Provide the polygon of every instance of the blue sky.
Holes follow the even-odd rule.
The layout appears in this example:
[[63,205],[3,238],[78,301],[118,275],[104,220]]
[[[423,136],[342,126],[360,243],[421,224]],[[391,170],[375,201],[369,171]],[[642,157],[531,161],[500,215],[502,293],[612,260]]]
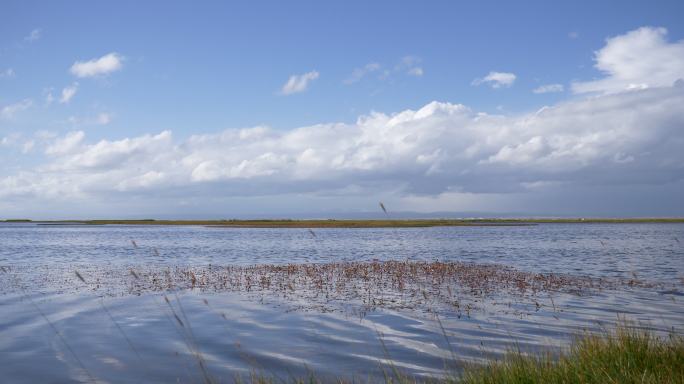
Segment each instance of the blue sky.
[[[545,106],[572,109],[588,105],[587,98],[598,98],[620,116],[624,101],[640,92],[645,101],[629,101],[648,109],[623,124],[631,124],[682,95],[666,93],[683,71],[680,45],[684,35],[684,4],[678,1],[574,2],[299,2],[52,2],[8,1],[0,14],[0,125],[0,196],[6,197],[0,208],[13,215],[134,215],[146,206],[149,213],[188,214],[263,214],[368,210],[381,198],[392,202],[398,210],[519,212],[583,214],[612,187],[626,201],[598,213],[615,215],[684,214],[674,198],[682,189],[682,157],[640,159],[666,141],[634,134],[641,129],[660,132],[676,141],[682,138],[681,111],[650,117],[663,123],[657,127],[632,127],[635,131],[617,133],[610,166],[587,150],[562,162],[577,165],[566,169],[550,161],[568,153],[565,139],[573,128],[556,115],[542,126],[564,126],[557,131],[510,133]],[[424,112],[373,140],[401,139],[388,149],[368,140],[368,132],[381,132],[394,126],[389,118],[408,110]],[[597,122],[571,147],[576,149],[595,138],[616,132]],[[531,166],[528,154],[512,159],[503,155],[533,147],[545,154]],[[660,203],[632,208],[646,184]],[[478,114],[486,115],[488,136],[464,135],[478,121]],[[322,133],[306,127],[317,127],[326,132],[340,124],[339,140],[318,140]],[[569,204],[558,204],[558,192],[581,188]],[[643,60],[620,53],[623,46],[656,60]],[[254,142],[243,142],[257,127],[267,127]],[[482,153],[476,151],[506,134],[512,135]],[[506,158],[507,169],[480,169]],[[479,153],[463,164],[459,150]],[[176,154],[161,161],[152,148]],[[618,179],[621,187],[606,183],[606,171]],[[453,140],[470,142],[461,149],[448,144]],[[446,126],[460,129],[458,134],[439,131]],[[404,151],[401,142],[420,136]],[[664,173],[657,181],[639,175]],[[163,191],[171,188],[183,191],[177,196]],[[432,100],[447,104],[428,109]],[[455,111],[455,105],[465,105],[467,112]],[[427,112],[434,121],[422,122]],[[608,143],[592,150],[606,151]],[[274,164],[293,164],[285,170]],[[185,175],[174,171],[187,166]],[[389,117],[382,121],[374,113]]]

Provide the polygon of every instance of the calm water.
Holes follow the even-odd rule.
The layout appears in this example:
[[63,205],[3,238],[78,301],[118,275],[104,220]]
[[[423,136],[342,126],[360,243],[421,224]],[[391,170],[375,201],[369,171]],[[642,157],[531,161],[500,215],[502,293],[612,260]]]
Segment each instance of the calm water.
[[[32,224],[0,224],[0,266],[9,267],[11,272],[0,274],[0,376],[11,382],[68,382],[91,381],[89,374],[104,382],[202,382],[194,350],[199,350],[213,379],[229,383],[236,374],[259,370],[282,377],[307,373],[308,368],[322,375],[381,376],[384,363],[390,358],[395,366],[417,375],[440,375],[446,365],[496,356],[515,343],[529,349],[563,346],[571,335],[582,329],[596,329],[623,316],[662,331],[684,327],[684,224],[556,224],[520,227],[452,227],[401,229],[317,229],[315,237],[304,229],[230,229],[181,226],[40,226]],[[526,271],[629,279],[633,277],[655,283],[657,287],[599,291],[583,296],[566,294],[538,298],[542,310],[525,308],[511,313],[486,304],[468,317],[443,316],[453,355],[436,320],[427,312],[378,310],[362,316],[352,310],[325,312],[292,310],[297,307],[278,297],[260,298],[233,293],[206,293],[187,291],[171,296],[172,310],[160,294],[128,295],[102,298],[98,290],[73,292],[63,289],[74,281],[73,269],[84,268],[118,271],[127,266],[236,265],[371,260],[434,260],[505,264]],[[182,312],[192,335],[183,333],[172,314]]]

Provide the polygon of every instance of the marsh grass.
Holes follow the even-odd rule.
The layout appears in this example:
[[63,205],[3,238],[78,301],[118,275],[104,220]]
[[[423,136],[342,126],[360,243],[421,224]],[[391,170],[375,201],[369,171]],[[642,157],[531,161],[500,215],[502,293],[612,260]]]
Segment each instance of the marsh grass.
[[489,362],[483,365],[467,364],[461,372],[446,368],[443,376],[439,378],[427,378],[408,375],[390,364],[382,369],[383,376],[379,379],[344,377],[323,377],[310,370],[305,376],[284,379],[256,370],[247,375],[234,377],[234,382],[242,384],[269,384],[282,383],[303,384],[383,382],[387,384],[417,384],[442,383],[465,384],[533,384],[539,383],[590,384],[652,383],[673,384],[684,383],[684,337],[673,332],[664,337],[639,327],[623,322],[610,331],[605,330],[601,333],[584,333],[577,336],[573,342],[560,356],[549,351],[536,354],[526,354],[520,350],[512,350],[501,360]]
[[502,360],[489,362],[483,366],[467,366],[460,381],[465,384],[542,383],[580,383],[584,384],[601,383],[684,383],[684,338],[672,332],[666,337],[662,337],[642,328],[626,325],[620,325],[611,331],[606,331],[602,334],[584,334],[577,338],[568,349],[556,358],[550,353],[528,355],[519,350],[509,352]]

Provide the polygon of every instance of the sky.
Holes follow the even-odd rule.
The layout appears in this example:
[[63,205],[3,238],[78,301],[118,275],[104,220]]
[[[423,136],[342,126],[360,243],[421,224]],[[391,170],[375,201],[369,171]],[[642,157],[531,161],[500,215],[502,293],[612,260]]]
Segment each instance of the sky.
[[339,217],[379,211],[379,200],[393,212],[558,216],[684,216],[684,4],[680,1],[524,1],[343,1],[251,1],[247,2],[135,1],[98,2],[4,1],[0,5],[0,218],[128,218]]

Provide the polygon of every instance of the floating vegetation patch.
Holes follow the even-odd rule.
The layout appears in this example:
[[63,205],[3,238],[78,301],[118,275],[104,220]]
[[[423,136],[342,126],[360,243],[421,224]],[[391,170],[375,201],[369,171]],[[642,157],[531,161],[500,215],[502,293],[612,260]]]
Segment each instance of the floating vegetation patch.
[[[560,311],[553,299],[554,295],[579,296],[596,294],[605,290],[632,288],[652,288],[661,286],[636,279],[614,279],[562,274],[524,272],[501,264],[477,264],[456,262],[388,261],[344,262],[337,263],[235,266],[230,265],[182,266],[165,266],[143,265],[131,266],[3,267],[6,273],[0,284],[0,293],[16,290],[18,283],[37,291],[89,291],[105,296],[174,291],[196,291],[206,293],[239,292],[264,302],[283,299],[295,309],[306,310],[333,311],[353,307],[365,312],[381,308],[417,310],[427,312],[451,313],[458,317],[469,316],[473,311],[494,310],[521,314],[545,307]],[[12,274],[16,280],[9,279]]]

